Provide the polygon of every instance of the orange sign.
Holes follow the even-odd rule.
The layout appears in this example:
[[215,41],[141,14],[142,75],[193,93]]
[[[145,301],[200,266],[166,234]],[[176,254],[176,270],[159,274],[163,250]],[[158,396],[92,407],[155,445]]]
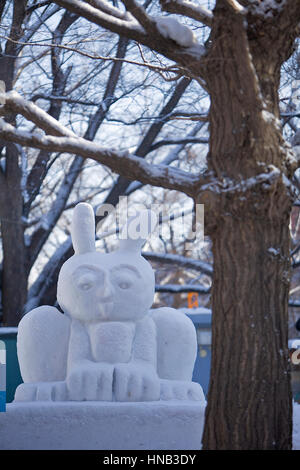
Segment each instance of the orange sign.
[[199,307],[199,302],[198,300],[199,296],[197,292],[189,292],[187,296],[188,304],[188,308],[195,308]]

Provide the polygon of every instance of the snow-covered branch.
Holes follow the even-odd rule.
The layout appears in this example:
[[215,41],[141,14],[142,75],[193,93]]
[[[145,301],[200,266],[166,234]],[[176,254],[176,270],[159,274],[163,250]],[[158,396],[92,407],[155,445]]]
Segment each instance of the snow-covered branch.
[[86,3],[90,4],[93,7],[107,14],[115,17],[120,19],[124,19],[126,14],[110,4],[107,1],[103,0],[86,0]]
[[211,277],[213,273],[213,268],[211,264],[203,261],[185,257],[179,255],[158,253],[148,252],[142,252],[142,255],[147,259],[151,261],[166,264],[174,264],[188,269],[192,269],[203,273]]
[[[145,32],[138,22],[130,15],[123,13],[123,19],[121,12],[117,17],[115,12],[111,12],[111,7],[104,12],[103,5],[107,6],[105,0],[99,2],[90,2],[91,4],[80,0],[55,0],[55,3],[60,6],[65,8],[70,11],[81,16],[94,23],[120,35],[124,35],[132,39],[139,41],[145,36]],[[94,6],[91,5],[93,3]]]
[[[127,152],[119,152],[102,147],[97,144],[80,137],[60,137],[49,135],[44,136],[37,133],[32,133],[18,130],[1,119],[0,122],[0,138],[6,141],[17,143],[24,146],[46,150],[50,152],[70,153],[86,158],[90,158],[108,167],[113,171],[122,175],[129,179],[134,179],[143,182],[143,183],[181,191],[193,197],[196,189],[199,183],[199,176],[171,167],[163,165],[152,165],[140,158]],[[62,126],[62,135],[65,130]]]
[[1,94],[2,99],[6,101],[2,108],[1,106],[0,113],[2,115],[6,115],[11,113],[20,114],[32,122],[38,127],[44,130],[47,134],[55,136],[60,136],[77,137],[72,131],[65,127],[43,110],[32,102],[24,100],[16,91],[12,91],[5,94]]
[[170,145],[189,144],[207,144],[209,143],[209,139],[204,137],[203,138],[191,137],[186,137],[188,138],[178,139],[166,139],[159,141],[152,145],[151,150],[152,151],[162,146]]
[[176,293],[181,293],[196,292],[200,294],[209,294],[211,289],[209,287],[198,285],[193,284],[189,285],[189,284],[185,285],[171,284],[166,284],[162,285],[156,285],[155,287],[155,291],[157,292]]
[[300,300],[294,300],[293,299],[289,300],[289,304],[288,302],[289,307],[298,308],[300,308]]
[[[104,13],[103,10],[96,8],[81,0],[54,0],[58,5],[104,28],[120,35],[136,41],[163,55],[169,59],[174,61],[185,69],[185,73],[198,80],[205,74],[206,64],[204,57],[206,50],[202,45],[198,44],[191,30],[173,18],[169,18],[163,17],[153,18],[148,15],[143,8],[132,0],[124,0],[125,6],[133,12],[124,13],[124,19],[117,18],[111,14]],[[93,5],[99,4],[93,1]]]
[[179,14],[196,20],[210,27],[212,23],[213,16],[212,12],[204,7],[200,6],[193,2],[188,0],[160,0],[160,3],[162,10],[171,13]]

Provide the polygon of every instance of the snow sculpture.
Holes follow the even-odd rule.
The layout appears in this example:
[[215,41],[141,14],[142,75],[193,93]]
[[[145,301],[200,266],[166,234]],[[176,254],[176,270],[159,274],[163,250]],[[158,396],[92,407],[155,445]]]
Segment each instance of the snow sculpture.
[[146,211],[128,221],[122,232],[119,249],[111,253],[100,253],[95,250],[95,224],[92,206],[81,202],[74,210],[71,232],[75,254],[65,262],[60,271],[57,290],[57,300],[64,313],[60,313],[56,308],[48,306],[38,307],[24,316],[19,325],[17,347],[21,372],[24,382],[16,389],[15,401],[127,401],[132,402],[176,399],[204,400],[201,386],[191,381],[197,346],[195,329],[191,321],[182,313],[170,308],[161,308],[150,310],[153,301],[155,281],[152,267],[141,255],[141,247],[150,230],[136,238],[132,229],[140,216],[140,222],[151,219],[150,225],[153,229],[154,213]]

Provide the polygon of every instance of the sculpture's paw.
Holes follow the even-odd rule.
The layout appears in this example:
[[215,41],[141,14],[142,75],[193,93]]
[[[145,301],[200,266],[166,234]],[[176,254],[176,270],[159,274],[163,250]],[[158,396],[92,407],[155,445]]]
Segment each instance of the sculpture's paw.
[[161,384],[160,398],[163,400],[170,400],[175,399],[182,400],[205,401],[205,397],[202,388],[199,383],[193,382],[180,381],[166,380],[161,380],[160,386]]
[[147,370],[145,365],[119,364],[115,366],[114,373],[114,383],[113,387],[115,400],[118,401],[134,402],[143,401],[155,401],[160,399],[160,385],[159,380],[155,372],[151,370]]
[[72,370],[67,379],[68,395],[70,400],[79,401],[112,401],[113,368],[113,366],[106,364],[89,364],[87,365],[81,366]]
[[62,382],[54,382],[32,383],[24,383],[19,385],[16,390],[15,395],[15,401],[63,401],[67,400],[67,394],[66,383],[61,381]]

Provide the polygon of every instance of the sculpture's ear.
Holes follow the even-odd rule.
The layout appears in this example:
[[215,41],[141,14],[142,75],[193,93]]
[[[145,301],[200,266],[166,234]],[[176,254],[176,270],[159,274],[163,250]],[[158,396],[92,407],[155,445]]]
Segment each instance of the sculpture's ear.
[[120,251],[129,251],[139,253],[149,234],[153,232],[157,224],[157,219],[156,215],[153,211],[149,210],[145,210],[129,218],[127,222],[124,226],[121,231],[120,238]]
[[81,254],[95,251],[95,219],[94,212],[91,205],[84,203],[80,203],[76,205],[73,214],[71,229],[72,242],[74,248],[75,254]]

